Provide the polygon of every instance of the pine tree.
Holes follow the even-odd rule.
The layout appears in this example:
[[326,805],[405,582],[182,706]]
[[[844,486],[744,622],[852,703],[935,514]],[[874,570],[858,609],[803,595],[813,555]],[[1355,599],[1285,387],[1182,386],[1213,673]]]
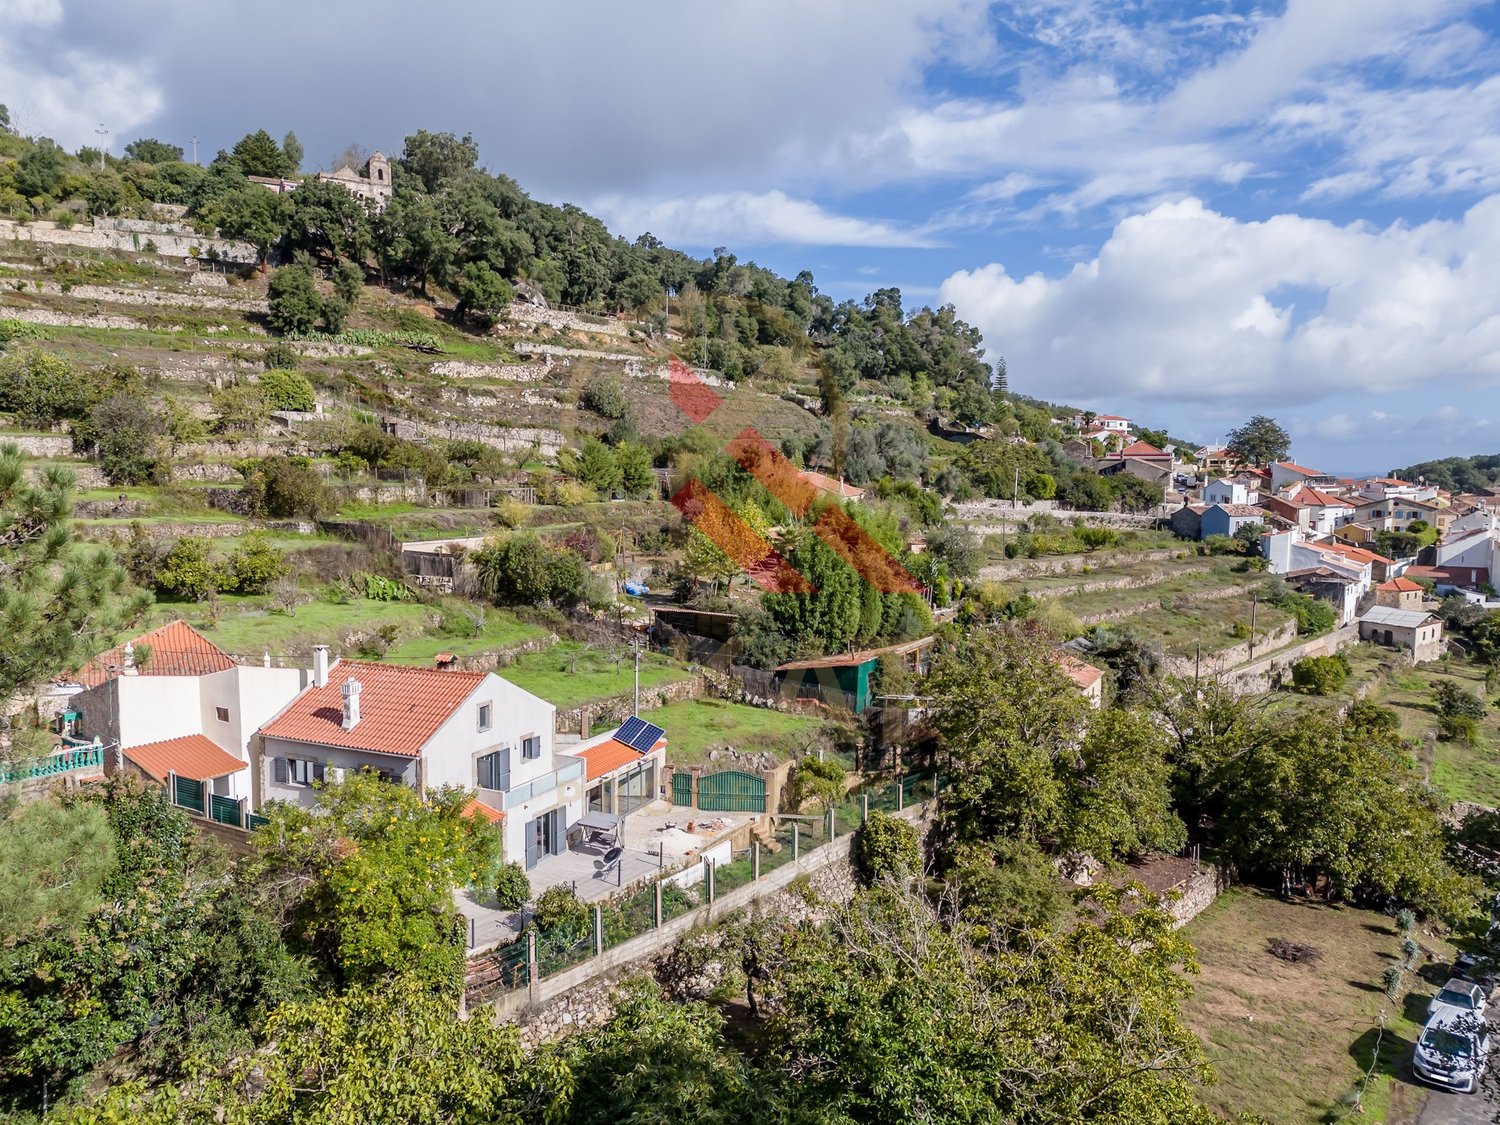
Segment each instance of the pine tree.
[[106,548],[88,549],[73,542],[70,526],[72,474],[52,466],[35,482],[26,479],[22,454],[14,444],[0,445],[0,699],[7,699],[17,690],[75,666],[113,639],[114,632],[144,612],[149,596],[131,589],[127,573]]

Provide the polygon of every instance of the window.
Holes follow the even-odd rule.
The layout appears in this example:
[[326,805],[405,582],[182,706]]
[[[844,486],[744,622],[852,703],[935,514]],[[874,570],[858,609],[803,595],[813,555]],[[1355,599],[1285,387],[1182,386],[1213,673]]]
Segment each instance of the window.
[[510,788],[510,752],[508,748],[504,748],[479,757],[476,761],[476,784],[478,788],[505,791]]
[[522,757],[527,760],[536,759],[541,756],[541,739],[537,736],[529,736],[523,739],[522,746]]
[[322,766],[313,760],[306,759],[288,758],[288,762],[290,781],[295,784],[304,785],[311,785],[316,781],[321,780],[324,772]]
[[216,716],[219,721],[228,723],[230,718],[228,709],[224,707],[216,707]]
[[492,703],[486,702],[478,705],[477,729],[481,732],[487,731],[491,728],[492,722]]

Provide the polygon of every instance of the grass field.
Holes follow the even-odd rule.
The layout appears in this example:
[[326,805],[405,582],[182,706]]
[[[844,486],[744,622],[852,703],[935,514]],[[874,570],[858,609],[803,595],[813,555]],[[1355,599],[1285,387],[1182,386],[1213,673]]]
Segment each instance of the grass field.
[[676,703],[644,712],[642,717],[666,729],[668,740],[668,759],[676,766],[703,764],[712,749],[730,747],[743,752],[770,751],[780,760],[813,740],[825,724],[820,720],[716,699],[701,699]]
[[1145,610],[1177,595],[1200,594],[1210,591],[1229,590],[1261,582],[1260,575],[1233,572],[1228,566],[1221,565],[1217,567],[1200,567],[1164,573],[1162,580],[1149,586],[1125,589],[1091,591],[1064,595],[1058,598],[1059,604],[1075,615],[1085,615],[1132,607],[1140,607]]
[[1476,745],[1436,740],[1436,714],[1431,700],[1435,684],[1446,677],[1458,680],[1461,686],[1477,695],[1484,695],[1484,668],[1457,660],[1410,666],[1392,651],[1362,643],[1349,653],[1354,670],[1346,690],[1351,691],[1359,684],[1373,684],[1368,699],[1393,708],[1401,718],[1403,736],[1418,741],[1417,756],[1427,770],[1431,783],[1448,800],[1465,800],[1500,808],[1500,712],[1492,708],[1480,724],[1480,738]]
[[328,643],[336,654],[342,652],[350,633],[372,631],[388,623],[413,632],[424,628],[434,612],[431,607],[417,603],[388,602],[356,599],[346,604],[311,602],[297,606],[294,616],[270,611],[261,597],[223,596],[219,600],[219,619],[216,625],[207,624],[209,607],[202,603],[167,603],[157,608],[162,619],[180,615],[216,644],[232,654],[254,659],[267,650],[275,655],[291,650],[304,650],[317,643]]
[[460,637],[438,634],[428,634],[403,641],[390,649],[384,658],[388,662],[430,666],[438,653],[444,652],[462,656],[469,656],[492,652],[544,636],[549,632],[543,627],[521,622],[510,614],[487,608],[485,625],[476,637]]
[[[1202,972],[1183,1007],[1186,1022],[1202,1039],[1219,1081],[1202,1093],[1204,1101],[1230,1119],[1242,1111],[1254,1112],[1279,1125],[1319,1122],[1348,1107],[1342,1103],[1370,1065],[1382,1011],[1387,1018],[1376,1067],[1378,1077],[1364,1093],[1363,1111],[1349,1120],[1390,1121],[1408,1119],[1426,1095],[1410,1078],[1409,1061],[1427,1001],[1445,978],[1449,946],[1423,934],[1418,940],[1445,960],[1406,975],[1407,991],[1394,1003],[1382,992],[1381,973],[1400,959],[1400,938],[1390,918],[1375,912],[1305,900],[1287,900],[1252,889],[1233,889],[1186,927],[1186,934],[1197,948]],[[1268,954],[1267,941],[1276,937],[1312,945],[1322,954],[1316,963],[1289,964]]]
[[[612,650],[600,650],[574,642],[563,642],[539,653],[522,654],[511,666],[498,670],[504,678],[561,708],[572,708],[593,700],[630,693],[633,685],[633,662],[628,647],[618,646]],[[644,654],[641,659],[640,684],[644,688],[686,679],[690,676],[685,668],[655,654]]]
[[[1203,654],[1208,655],[1244,642],[1247,638],[1234,636],[1233,627],[1237,621],[1248,627],[1251,619],[1251,602],[1248,594],[1242,597],[1229,597],[1164,609],[1158,606],[1119,620],[1118,624],[1126,625],[1153,641],[1169,656],[1188,656],[1194,653],[1196,644],[1201,640]],[[1255,610],[1255,627],[1257,639],[1257,655],[1260,655],[1261,639],[1291,620],[1287,613],[1266,604],[1262,601]]]

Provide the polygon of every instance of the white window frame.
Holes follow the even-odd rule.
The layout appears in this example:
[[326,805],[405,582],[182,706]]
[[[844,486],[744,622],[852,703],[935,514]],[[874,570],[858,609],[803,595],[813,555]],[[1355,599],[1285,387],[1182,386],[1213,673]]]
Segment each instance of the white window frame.
[[289,784],[310,787],[315,780],[317,763],[311,759],[288,757],[287,762]]
[[493,703],[489,701],[478,703],[476,718],[478,732],[485,732],[491,730],[493,723]]

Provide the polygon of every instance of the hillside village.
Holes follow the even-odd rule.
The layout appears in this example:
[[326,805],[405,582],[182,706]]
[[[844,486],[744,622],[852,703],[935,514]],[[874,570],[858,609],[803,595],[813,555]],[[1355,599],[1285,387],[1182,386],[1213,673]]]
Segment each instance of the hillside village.
[[[1496,711],[1500,487],[1446,488],[1411,473],[1345,480],[1298,464],[1279,425],[1255,417],[1220,446],[1183,441],[1133,419],[1034,399],[951,307],[911,309],[895,289],[843,303],[728,254],[695,261],[646,236],[625,243],[577,208],[544,206],[481,166],[471,140],[427,132],[307,176],[287,144],[253,133],[204,169],[146,139],[127,157],[76,155],[0,132],[0,574],[7,575],[0,768],[14,857],[55,838],[68,854],[0,869],[0,887],[38,886],[0,938],[0,1112],[81,1120],[100,1096],[142,1120],[184,1120],[189,1102],[253,1098],[240,1070],[267,1034],[329,1035],[312,1006],[366,1005],[392,1027],[431,1017],[448,1054],[481,1049],[502,1062],[486,1104],[527,1114],[571,1082],[525,1070],[541,1058],[589,1089],[612,1088],[635,1038],[690,1018],[701,1050],[743,1076],[723,1097],[799,1097],[775,1076],[839,1050],[822,1039],[905,988],[959,989],[971,957],[1007,996],[1061,980],[1054,1009],[999,1028],[970,994],[904,993],[870,1034],[918,1050],[905,1008],[957,1011],[971,1051],[1023,1052],[1071,1023],[1114,1027],[1120,991],[1093,982],[1141,974],[1156,1028],[1191,1065],[1136,1064],[1155,1045],[1102,1037],[1049,1116],[968,1115],[950,1069],[888,1119],[1023,1120],[1218,1121],[1295,1102],[1320,1115],[1351,1090],[1398,1115],[1421,1107],[1408,1073],[1359,1039],[1373,1026],[1420,1035],[1421,1020],[1376,1014],[1382,995],[1405,996],[1463,947],[1486,954],[1480,895],[1500,838],[1500,720]],[[1269,1068],[1306,1029],[1272,984],[1297,965],[1223,982],[1316,908],[1332,973],[1406,967],[1336,1002],[1350,1041],[1273,1079],[1238,1066],[1224,995],[1270,1028],[1250,1051]],[[917,912],[923,972],[851,962],[828,919],[890,937],[867,894],[921,903],[924,870],[934,898]],[[220,911],[224,946],[178,949],[130,908],[89,946],[104,900],[147,903],[157,884],[183,934]],[[823,1077],[827,1104],[892,1096],[882,1081]],[[276,1061],[287,1117],[325,1105]],[[877,982],[835,1011],[823,969]],[[1207,973],[1194,997],[1178,973],[1199,937]],[[1130,940],[1084,948],[1092,911]],[[214,1060],[217,1078],[188,1082],[188,1050]],[[101,970],[83,947],[154,971]],[[744,1025],[742,1045],[719,1034],[721,1008]],[[53,879],[92,850],[107,867]],[[1021,933],[1036,939],[1034,959],[1006,960]],[[647,997],[621,983],[641,973],[661,985]]]

